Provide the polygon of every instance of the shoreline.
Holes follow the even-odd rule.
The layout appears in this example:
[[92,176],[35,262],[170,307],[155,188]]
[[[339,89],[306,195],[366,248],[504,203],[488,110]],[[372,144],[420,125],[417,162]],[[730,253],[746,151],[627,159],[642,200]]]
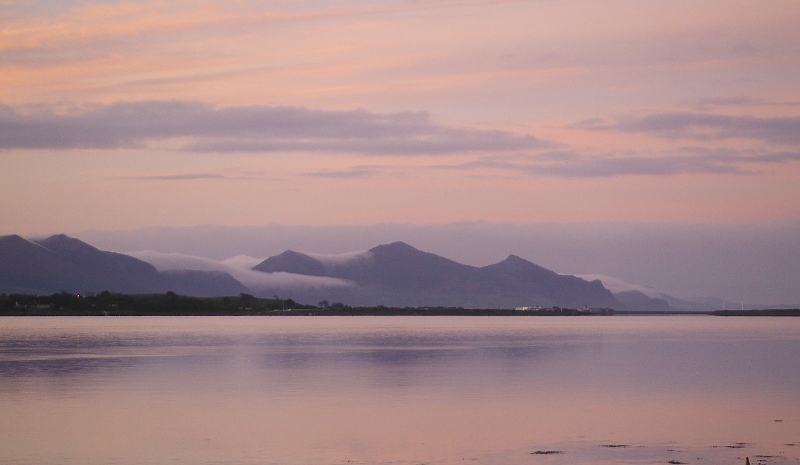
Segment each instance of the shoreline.
[[325,300],[318,305],[305,305],[290,299],[256,297],[246,293],[238,296],[200,297],[183,296],[170,292],[163,294],[125,294],[105,291],[98,294],[81,295],[64,292],[50,295],[18,294],[0,294],[0,316],[579,316],[672,315],[749,316],[800,317],[800,309],[769,309],[694,311],[679,310],[661,311],[616,310],[612,308],[564,308],[557,306],[546,308],[521,307],[517,309],[501,308],[473,308],[434,306],[406,307],[370,306],[351,306],[338,302],[329,305]]

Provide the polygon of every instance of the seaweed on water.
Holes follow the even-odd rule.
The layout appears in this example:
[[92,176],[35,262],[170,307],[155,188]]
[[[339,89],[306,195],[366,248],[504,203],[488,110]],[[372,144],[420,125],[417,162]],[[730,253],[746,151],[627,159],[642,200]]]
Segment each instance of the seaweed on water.
[[530,453],[533,455],[542,455],[559,454],[564,453],[564,451],[556,450],[538,450]]
[[626,444],[602,444],[601,447],[614,448],[626,448],[631,446],[627,444]]
[[686,462],[682,462],[677,460],[671,460],[667,462],[668,464],[677,465],[682,465],[686,464]]

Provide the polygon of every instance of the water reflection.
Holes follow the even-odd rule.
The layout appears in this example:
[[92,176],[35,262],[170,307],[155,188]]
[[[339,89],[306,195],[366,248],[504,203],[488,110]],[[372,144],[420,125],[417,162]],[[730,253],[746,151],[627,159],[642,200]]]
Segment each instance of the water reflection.
[[800,319],[642,318],[295,318],[60,318],[0,319],[0,439],[0,463],[285,463],[289,464],[406,463],[578,464],[583,463],[734,463],[747,454],[753,463],[800,463],[800,437],[800,359],[788,355],[800,353]]
[[106,376],[117,370],[127,371],[152,369],[158,366],[181,369],[203,370],[245,360],[246,365],[238,367],[243,370],[291,370],[320,369],[335,366],[344,371],[365,369],[375,370],[413,369],[408,373],[438,373],[437,377],[464,369],[478,371],[499,366],[518,365],[522,367],[557,350],[553,346],[535,345],[527,338],[516,335],[505,336],[482,333],[451,334],[447,332],[416,334],[402,330],[396,333],[365,334],[359,331],[328,333],[323,326],[313,333],[280,334],[260,333],[239,335],[183,332],[179,326],[170,332],[97,334],[74,332],[63,334],[37,334],[35,330],[23,336],[4,336],[0,342],[0,379],[20,377],[56,377],[99,374]]
[[53,377],[58,378],[78,376],[90,372],[108,374],[115,370],[131,369],[137,358],[125,357],[58,357],[56,358],[34,358],[0,361],[0,377],[5,378],[34,377]]

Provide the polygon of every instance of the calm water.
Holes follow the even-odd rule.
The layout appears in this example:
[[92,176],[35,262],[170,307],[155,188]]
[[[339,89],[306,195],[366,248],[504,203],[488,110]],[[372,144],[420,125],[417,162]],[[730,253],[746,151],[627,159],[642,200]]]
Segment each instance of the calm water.
[[0,464],[580,464],[629,463],[743,464],[747,455],[753,464],[800,464],[800,318],[646,317],[608,317],[232,317],[121,318],[53,317],[0,319]]

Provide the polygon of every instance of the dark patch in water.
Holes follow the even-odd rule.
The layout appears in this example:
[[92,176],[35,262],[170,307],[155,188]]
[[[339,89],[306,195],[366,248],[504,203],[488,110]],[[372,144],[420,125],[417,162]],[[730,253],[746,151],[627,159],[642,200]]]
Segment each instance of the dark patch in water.
[[737,449],[742,449],[746,447],[747,445],[747,443],[738,442],[731,445],[727,445],[725,446],[726,448]]
[[563,453],[563,451],[555,450],[538,450],[530,454],[535,455],[542,455],[559,454]]
[[675,460],[671,460],[667,462],[668,464],[677,465],[683,465],[687,463]]
[[626,444],[602,444],[601,447],[614,448],[626,448],[631,446],[627,444]]

